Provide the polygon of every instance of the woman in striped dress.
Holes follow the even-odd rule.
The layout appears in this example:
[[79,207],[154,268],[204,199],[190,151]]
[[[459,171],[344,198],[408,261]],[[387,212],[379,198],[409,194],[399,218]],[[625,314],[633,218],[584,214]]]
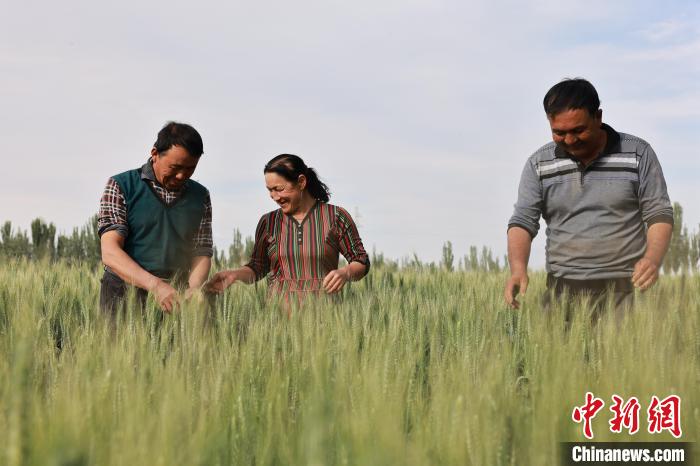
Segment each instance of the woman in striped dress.
[[[281,154],[269,161],[264,168],[265,182],[271,198],[278,204],[279,208],[262,216],[256,230],[255,243],[251,259],[246,265],[237,269],[218,272],[207,284],[208,290],[219,293],[237,281],[252,283],[267,276],[270,290],[288,297],[295,295],[302,296],[309,293],[338,293],[347,282],[362,279],[369,270],[369,258],[364,248],[355,224],[348,212],[343,208],[328,203],[330,195],[327,185],[320,181],[314,169],[308,167],[299,156],[288,154]],[[338,269],[339,253],[344,256],[349,264]]]

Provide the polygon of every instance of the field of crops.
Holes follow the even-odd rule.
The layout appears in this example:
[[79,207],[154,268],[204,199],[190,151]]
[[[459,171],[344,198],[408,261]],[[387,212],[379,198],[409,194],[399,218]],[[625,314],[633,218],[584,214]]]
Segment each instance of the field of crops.
[[[288,317],[276,302],[267,302],[264,286],[235,285],[217,302],[214,316],[208,318],[204,305],[194,301],[161,322],[151,301],[143,318],[137,312],[111,329],[97,307],[100,273],[87,267],[6,261],[0,267],[0,465],[226,465],[230,464],[359,465],[529,465],[558,464],[560,441],[583,441],[582,427],[571,420],[572,407],[583,404],[587,390],[606,401],[605,411],[593,420],[595,440],[673,441],[670,433],[647,434],[645,410],[650,397],[677,394],[682,398],[682,441],[695,441],[700,431],[700,282],[699,276],[667,277],[639,299],[636,311],[620,324],[605,318],[593,327],[588,322],[586,302],[577,308],[570,330],[565,330],[562,308],[544,314],[539,305],[545,276],[535,274],[521,311],[507,310],[501,298],[505,275],[418,269],[373,268],[366,280],[353,284],[340,301],[317,299]],[[633,436],[611,433],[607,427],[611,394],[638,398],[642,405],[640,432]]]

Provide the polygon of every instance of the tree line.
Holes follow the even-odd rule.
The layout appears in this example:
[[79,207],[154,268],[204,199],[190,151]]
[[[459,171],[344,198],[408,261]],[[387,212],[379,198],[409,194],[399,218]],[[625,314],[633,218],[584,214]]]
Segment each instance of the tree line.
[[101,261],[100,242],[97,225],[97,215],[93,215],[82,227],[75,227],[70,234],[60,234],[56,235],[57,231],[54,223],[46,223],[42,218],[37,218],[32,221],[30,227],[30,235],[25,231],[13,228],[10,221],[6,221],[0,229],[0,257],[9,258],[24,258],[30,260],[64,260],[70,262],[86,262],[92,264],[96,264]]
[[[34,219],[31,223],[29,232],[13,227],[11,221],[6,221],[0,228],[0,259],[13,258],[23,258],[27,260],[65,261],[71,263],[87,263],[97,267],[101,260],[100,243],[97,224],[98,216],[93,214],[83,226],[74,228],[70,234],[58,234],[54,223],[47,223],[41,218]],[[439,263],[421,261],[417,255],[397,261],[385,258],[383,254],[373,251],[371,255],[371,263],[376,267],[433,269],[490,272],[498,272],[508,268],[507,255],[500,258],[492,252],[490,248],[470,246],[468,254],[458,259],[454,255],[452,243],[448,240],[442,247],[442,257]],[[663,265],[663,272],[668,273],[678,273],[697,272],[700,266],[700,228],[690,231],[683,219],[683,207],[678,203],[674,203],[674,224],[672,240]],[[237,267],[247,262],[252,254],[254,242],[252,235],[244,237],[238,228],[233,231],[232,242],[227,249],[214,248],[213,262],[216,268],[228,268]]]
[[[101,262],[100,238],[98,232],[98,215],[94,214],[83,226],[74,228],[70,234],[57,234],[57,229],[53,223],[48,223],[40,218],[34,219],[31,223],[29,232],[13,227],[11,221],[5,221],[0,230],[0,258],[16,258],[39,261],[43,260],[54,261],[62,260],[71,263],[85,263],[96,266]],[[214,248],[213,260],[216,266],[231,268],[244,264],[251,256],[254,242],[252,237],[243,238],[242,233],[236,228],[233,233],[233,241],[227,251]]]

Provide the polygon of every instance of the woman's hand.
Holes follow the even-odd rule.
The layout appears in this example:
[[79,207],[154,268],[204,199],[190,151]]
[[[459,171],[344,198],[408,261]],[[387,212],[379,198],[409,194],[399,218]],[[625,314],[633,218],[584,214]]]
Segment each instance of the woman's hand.
[[350,272],[346,266],[341,269],[331,270],[325,277],[323,281],[323,287],[327,294],[331,294],[339,292],[343,287],[347,281],[350,281]]
[[206,291],[213,293],[219,294],[221,293],[232,284],[236,282],[238,278],[234,270],[228,270],[216,273],[203,287]]

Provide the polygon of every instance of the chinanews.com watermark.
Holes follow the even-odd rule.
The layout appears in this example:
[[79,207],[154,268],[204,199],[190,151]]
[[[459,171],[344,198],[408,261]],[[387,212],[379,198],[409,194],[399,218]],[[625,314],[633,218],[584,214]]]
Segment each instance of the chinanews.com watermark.
[[562,444],[562,465],[611,465],[652,463],[664,465],[694,465],[692,458],[692,444],[684,442],[586,442],[582,443],[569,442]]
[[[695,464],[692,452],[694,443],[680,441],[674,442],[594,442],[593,419],[604,410],[606,402],[587,391],[583,405],[574,407],[571,416],[572,421],[581,425],[581,432],[586,441],[580,442],[562,442],[561,447],[562,465],[612,465],[648,463],[668,465],[688,465]],[[617,434],[625,433],[632,437],[642,429],[652,435],[667,433],[680,440],[682,436],[681,415],[681,398],[674,394],[661,398],[653,395],[642,411],[642,404],[638,398],[633,396],[627,399],[614,394],[611,398],[609,410],[611,414],[607,423],[610,432]]]

